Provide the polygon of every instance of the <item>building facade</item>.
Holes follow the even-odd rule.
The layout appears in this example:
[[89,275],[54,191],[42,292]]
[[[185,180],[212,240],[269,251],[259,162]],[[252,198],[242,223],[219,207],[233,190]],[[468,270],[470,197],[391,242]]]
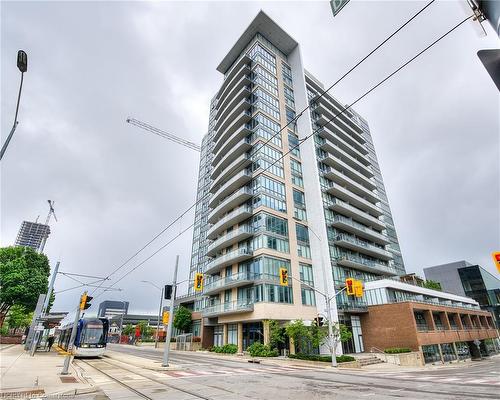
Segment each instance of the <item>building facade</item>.
[[43,242],[47,239],[50,233],[50,229],[49,225],[47,225],[35,222],[23,221],[15,241],[15,246],[21,246],[30,247],[37,251],[39,251]]
[[[260,12],[236,42],[216,69],[224,75],[223,83],[211,102],[208,132],[202,142],[190,277],[200,271],[205,277],[203,293],[198,295],[194,307],[204,318],[204,331],[212,345],[237,344],[241,352],[255,341],[267,342],[270,336],[265,322],[270,319],[283,322],[299,319],[310,321],[320,314],[327,315],[325,298],[310,287],[331,295],[342,288],[348,276],[368,281],[403,274],[405,270],[394,225],[368,124],[360,115],[350,109],[341,114],[345,106],[324,89],[324,85],[304,69],[299,44],[264,13]],[[360,314],[367,312],[365,303],[340,294],[332,304],[332,317],[360,333]],[[290,279],[287,287],[279,284],[279,268],[286,268]],[[345,351],[362,351],[362,345],[354,340]]]
[[396,347],[410,349],[421,354],[423,363],[438,363],[470,358],[479,358],[500,351],[500,344],[492,313],[480,309],[479,303],[471,298],[429,289],[392,279],[385,279],[366,283],[365,297],[368,305],[368,312],[361,315],[362,339],[366,351],[382,352],[386,349]]
[[440,283],[442,289],[448,292],[470,297],[477,301],[482,309],[489,311],[494,315],[497,328],[500,328],[500,280],[480,266],[463,260],[461,261],[425,268],[424,273],[426,278]]
[[112,319],[117,317],[121,318],[129,313],[128,312],[129,302],[123,301],[107,300],[100,303],[99,306],[97,316],[99,318],[105,318]]

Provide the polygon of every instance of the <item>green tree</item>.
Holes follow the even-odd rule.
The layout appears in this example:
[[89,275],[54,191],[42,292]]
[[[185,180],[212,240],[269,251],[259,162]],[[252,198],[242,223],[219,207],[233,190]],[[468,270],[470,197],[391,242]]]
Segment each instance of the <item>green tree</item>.
[[126,324],[122,331],[123,335],[128,335],[126,336],[133,334],[135,332],[135,328],[130,324]]
[[139,327],[141,335],[141,337],[146,338],[152,337],[151,336],[153,332],[153,328],[149,326],[147,321],[139,321],[137,324]]
[[18,305],[14,305],[10,309],[6,319],[6,323],[8,324],[9,328],[14,329],[14,334],[18,329],[22,329],[30,325],[33,316],[33,312],[27,312],[23,306]]
[[180,306],[176,312],[174,317],[173,326],[183,332],[187,332],[190,328],[192,324],[192,315],[190,310],[185,307],[181,306]]
[[285,328],[286,333],[289,337],[293,339],[294,343],[297,344],[301,343],[303,340],[307,340],[309,337],[309,332],[308,327],[304,325],[303,321],[300,319],[288,323]]
[[270,346],[271,349],[276,349],[280,346],[279,345],[284,343],[285,342],[285,338],[284,331],[285,331],[276,320],[269,320]]
[[423,287],[430,289],[441,291],[442,290],[441,285],[439,282],[431,280],[427,280],[423,282]]
[[5,317],[8,312],[13,305],[18,305],[22,306],[29,312],[35,309],[38,298],[41,293],[46,293],[48,289],[48,280],[50,273],[49,261],[45,255],[40,254],[28,247],[15,246],[17,247],[10,247],[0,248],[0,326],[2,325]]

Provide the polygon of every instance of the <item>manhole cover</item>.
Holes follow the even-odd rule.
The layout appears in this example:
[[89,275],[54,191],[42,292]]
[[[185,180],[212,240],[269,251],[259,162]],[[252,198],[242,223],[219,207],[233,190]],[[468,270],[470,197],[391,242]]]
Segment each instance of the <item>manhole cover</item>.
[[74,377],[60,377],[61,382],[64,383],[76,383],[78,382],[76,378]]

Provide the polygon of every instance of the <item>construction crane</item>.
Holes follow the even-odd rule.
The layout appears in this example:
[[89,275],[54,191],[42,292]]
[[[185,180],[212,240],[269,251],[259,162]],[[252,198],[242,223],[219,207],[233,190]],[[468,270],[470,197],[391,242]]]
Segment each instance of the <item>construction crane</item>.
[[[51,216],[54,216],[55,221],[57,222],[57,218],[55,213],[54,206],[55,202],[51,200],[47,200],[49,205],[49,212],[46,219],[45,224],[46,225],[48,225],[50,221]],[[43,238],[40,246],[39,253],[42,254],[47,240],[48,238],[48,232],[46,232]]]
[[157,128],[146,123],[142,121],[132,118],[127,118],[126,122],[130,124],[138,127],[161,137],[182,145],[186,147],[190,148],[199,152],[201,151],[201,147],[197,144],[180,138]]

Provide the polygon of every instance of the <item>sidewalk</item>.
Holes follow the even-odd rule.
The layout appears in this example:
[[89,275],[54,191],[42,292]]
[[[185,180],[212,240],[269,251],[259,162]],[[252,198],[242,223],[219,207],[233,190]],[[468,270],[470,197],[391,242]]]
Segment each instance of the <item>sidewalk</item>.
[[50,352],[38,352],[32,357],[24,350],[22,344],[1,349],[0,356],[0,398],[4,399],[15,398],[44,398],[57,397],[63,395],[70,398],[79,397],[99,398],[100,390],[93,386],[77,373],[73,366],[70,367],[70,374],[64,376],[60,375],[63,365],[64,357],[54,350]]

